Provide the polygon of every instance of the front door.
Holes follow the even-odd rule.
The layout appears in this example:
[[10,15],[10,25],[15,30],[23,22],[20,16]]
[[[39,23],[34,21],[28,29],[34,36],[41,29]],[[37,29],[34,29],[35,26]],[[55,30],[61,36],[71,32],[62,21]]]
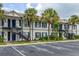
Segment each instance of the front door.
[[12,27],[15,28],[16,26],[16,20],[12,20]]
[[8,32],[8,41],[10,41],[10,32]]
[[16,39],[16,35],[13,31],[12,36],[12,41],[15,41]]
[[11,22],[9,18],[8,21],[8,26],[10,29]]

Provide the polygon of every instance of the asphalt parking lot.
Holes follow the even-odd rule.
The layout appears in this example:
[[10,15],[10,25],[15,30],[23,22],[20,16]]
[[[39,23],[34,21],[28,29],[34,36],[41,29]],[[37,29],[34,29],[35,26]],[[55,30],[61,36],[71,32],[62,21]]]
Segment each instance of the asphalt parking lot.
[[63,42],[59,43],[54,43],[40,44],[34,44],[30,45],[18,46],[10,46],[4,47],[0,47],[0,56],[79,56],[79,42]]

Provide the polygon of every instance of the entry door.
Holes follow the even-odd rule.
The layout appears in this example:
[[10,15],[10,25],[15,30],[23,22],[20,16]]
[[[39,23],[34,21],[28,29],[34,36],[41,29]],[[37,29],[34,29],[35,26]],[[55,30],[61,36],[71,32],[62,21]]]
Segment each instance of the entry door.
[[15,41],[16,39],[16,35],[13,31],[12,36],[12,41]]
[[10,32],[8,32],[8,41],[10,41]]
[[11,23],[10,19],[8,19],[8,27],[10,27]]
[[12,27],[15,28],[16,26],[16,20],[12,20]]

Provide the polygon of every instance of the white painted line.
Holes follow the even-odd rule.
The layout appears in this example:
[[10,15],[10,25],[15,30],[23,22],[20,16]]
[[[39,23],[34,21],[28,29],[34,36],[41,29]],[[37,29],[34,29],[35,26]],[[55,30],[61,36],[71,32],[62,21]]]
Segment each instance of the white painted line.
[[51,54],[54,54],[54,52],[52,52],[46,49],[42,48],[32,45],[31,47],[33,47],[40,51],[44,51]]
[[70,43],[68,44],[75,45],[79,46],[79,43]]
[[73,51],[71,49],[58,46],[50,45],[48,45],[44,44],[43,46],[45,46],[53,48],[60,50],[62,50]]
[[19,50],[14,47],[12,47],[13,49],[21,55],[23,56],[27,56],[25,55],[19,51]]

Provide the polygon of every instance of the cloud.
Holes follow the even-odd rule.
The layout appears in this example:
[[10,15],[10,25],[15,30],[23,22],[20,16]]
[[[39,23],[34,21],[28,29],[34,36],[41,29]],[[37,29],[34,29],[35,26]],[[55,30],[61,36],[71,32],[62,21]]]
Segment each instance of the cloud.
[[27,3],[26,6],[28,8],[32,8],[34,7],[30,4],[32,3]]
[[16,10],[9,8],[5,7],[1,8],[6,11],[12,11],[13,10],[19,13],[23,13],[23,11]]
[[30,8],[34,8],[39,12],[36,14],[40,16],[41,12],[41,7],[42,9],[40,2],[39,5],[38,3],[36,7],[31,4],[33,3],[27,3],[26,5],[27,9]]
[[[39,15],[40,16],[43,11],[48,8],[53,8],[54,10],[56,10],[59,16],[60,16],[60,18],[69,18],[70,16],[75,14],[75,15],[79,15],[79,4],[78,3],[25,3],[25,5],[24,5],[25,7],[22,8],[19,8],[23,6],[22,4],[20,7],[18,7],[16,6],[15,8],[13,8],[14,7],[14,4],[9,4],[12,8],[9,8],[9,7],[6,8],[6,7],[3,7],[4,10],[10,11],[15,9],[15,11],[22,13],[21,12],[23,13],[25,9],[27,9],[27,8],[35,8],[38,11],[37,15]],[[18,5],[18,4],[17,5]],[[13,7],[12,7],[13,6]],[[17,7],[17,8],[16,7]]]
[[79,4],[73,3],[41,3],[36,5],[38,6],[36,8],[38,11],[39,12],[38,15],[42,15],[41,14],[44,10],[48,8],[52,8],[57,11],[57,12],[60,17],[60,18],[64,18],[68,19],[71,15],[79,15]]
[[41,12],[42,14],[44,10],[48,8],[52,8],[56,10],[58,12],[60,8],[61,7],[57,4],[55,4],[47,3],[49,4],[45,3],[38,3],[36,7],[34,8],[38,11],[37,15],[41,15]]
[[34,8],[38,11],[37,15],[40,16],[42,12],[42,8],[41,10],[42,6],[43,5],[39,4]]

